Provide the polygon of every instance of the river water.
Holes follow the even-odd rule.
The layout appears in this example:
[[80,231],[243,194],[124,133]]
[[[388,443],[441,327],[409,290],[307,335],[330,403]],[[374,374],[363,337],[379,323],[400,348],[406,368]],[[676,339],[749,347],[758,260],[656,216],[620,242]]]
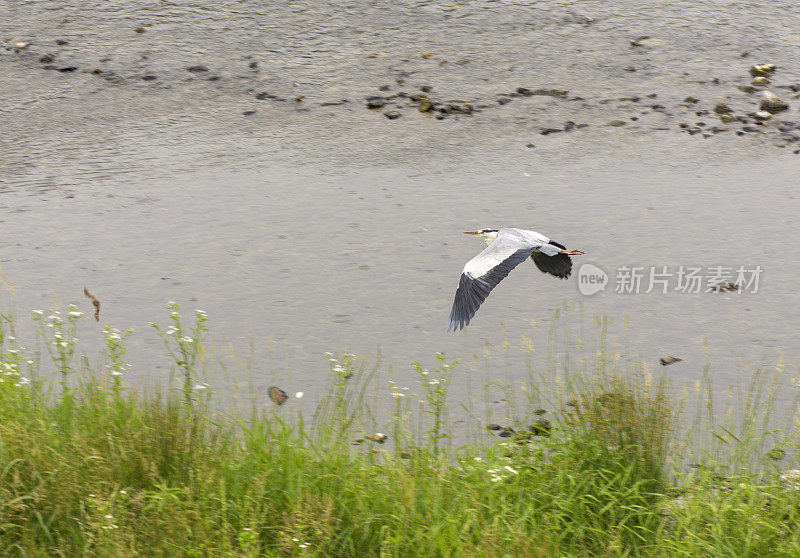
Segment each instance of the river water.
[[[235,382],[251,373],[255,383],[314,393],[328,377],[324,352],[348,351],[394,364],[396,378],[411,383],[410,360],[430,362],[435,351],[463,360],[457,378],[478,374],[479,383],[500,373],[513,381],[527,374],[521,334],[532,337],[537,355],[545,355],[554,311],[562,310],[557,334],[572,339],[574,350],[590,359],[599,335],[593,316],[611,317],[610,340],[656,367],[659,356],[676,355],[685,361],[665,369],[677,381],[693,382],[710,361],[721,389],[738,379],[750,362],[799,361],[798,262],[800,103],[793,88],[800,82],[800,8],[794,2],[291,2],[63,2],[8,0],[0,6],[0,128],[0,265],[14,292],[10,303],[23,318],[32,309],[76,303],[89,313],[84,285],[103,302],[100,325],[89,320],[80,327],[84,351],[99,350],[101,324],[137,328],[129,356],[133,378],[159,381],[168,365],[147,322],[164,320],[167,300],[207,311],[219,358]],[[558,281],[524,263],[493,292],[465,333],[447,333],[447,319],[461,268],[484,245],[460,232],[485,226],[529,227],[588,254],[576,262],[595,264],[610,276],[606,290],[590,296],[579,293],[577,280]],[[674,288],[679,267],[762,269],[757,291],[688,294]],[[722,124],[712,110],[721,101],[745,118],[756,109],[759,92],[744,92],[752,63],[777,64],[770,88],[791,105],[764,127],[747,121]],[[390,98],[382,110],[368,110],[365,97],[419,94],[422,86],[434,101],[470,101],[474,114],[424,114],[404,96]],[[614,292],[621,268],[640,267],[644,274],[640,294]],[[646,292],[651,267],[671,273],[668,292]],[[528,96],[515,93],[520,88],[560,91]],[[402,113],[396,120],[381,114],[390,108]],[[228,380],[216,378],[214,388],[224,391]]]

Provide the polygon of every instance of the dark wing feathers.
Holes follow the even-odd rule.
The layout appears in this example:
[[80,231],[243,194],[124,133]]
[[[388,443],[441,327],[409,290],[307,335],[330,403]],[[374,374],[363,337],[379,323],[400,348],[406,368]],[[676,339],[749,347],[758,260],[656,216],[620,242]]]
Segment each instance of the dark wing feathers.
[[532,256],[533,261],[542,272],[550,274],[562,279],[566,279],[570,276],[572,268],[572,261],[569,255],[560,253],[553,256],[548,256],[540,252],[534,252]]
[[468,273],[462,273],[459,286],[456,292],[450,316],[450,326],[448,330],[464,329],[493,288],[503,280],[513,269],[530,256],[533,250],[532,248],[521,248],[493,267],[482,276],[475,278]]

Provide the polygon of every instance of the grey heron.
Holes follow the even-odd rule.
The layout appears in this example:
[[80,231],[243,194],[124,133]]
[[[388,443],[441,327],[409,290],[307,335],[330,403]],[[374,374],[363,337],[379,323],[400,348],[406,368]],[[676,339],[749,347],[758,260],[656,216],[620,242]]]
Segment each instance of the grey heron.
[[468,325],[480,306],[494,287],[508,275],[511,270],[530,257],[541,271],[562,279],[568,278],[572,268],[571,256],[585,253],[578,250],[567,250],[565,246],[537,232],[514,228],[491,229],[485,228],[476,231],[463,233],[484,237],[487,247],[464,266],[451,310],[449,330],[460,330]]

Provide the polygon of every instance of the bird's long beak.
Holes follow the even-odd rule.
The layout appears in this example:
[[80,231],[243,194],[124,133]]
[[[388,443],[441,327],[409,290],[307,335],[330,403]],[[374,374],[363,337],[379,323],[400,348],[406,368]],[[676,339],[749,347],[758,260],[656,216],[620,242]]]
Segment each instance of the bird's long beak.
[[474,235],[479,235],[479,233],[477,232],[464,231],[463,234]]

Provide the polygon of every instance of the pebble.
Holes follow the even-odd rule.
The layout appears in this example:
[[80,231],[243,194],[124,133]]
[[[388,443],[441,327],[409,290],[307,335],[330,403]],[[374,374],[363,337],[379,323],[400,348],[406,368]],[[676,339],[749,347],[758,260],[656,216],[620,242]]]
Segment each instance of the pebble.
[[75,66],[63,66],[65,67],[60,67],[56,69],[60,72],[62,72],[67,73],[76,71],[78,68]]
[[384,98],[380,97],[370,97],[366,99],[366,104],[367,108],[372,109],[379,109],[385,106],[386,102]]
[[607,124],[607,126],[616,127],[620,127],[626,125],[626,122],[622,120],[613,120]]
[[768,76],[772,74],[776,70],[776,66],[773,64],[755,64],[750,67],[749,71],[752,76]]
[[770,80],[767,77],[763,76],[757,76],[751,81],[751,85],[756,86],[767,86],[770,84]]
[[759,106],[762,111],[766,111],[772,113],[783,111],[788,109],[789,107],[787,103],[781,100],[773,93],[769,91],[763,91],[761,97]]
[[385,117],[391,120],[395,119],[400,118],[401,114],[399,111],[395,110],[391,110],[384,113]]
[[767,111],[758,111],[753,115],[756,120],[764,122],[771,119],[773,114]]
[[732,110],[727,104],[723,103],[718,103],[714,108],[715,113],[720,115],[725,114],[729,114],[733,112]]
[[260,100],[269,100],[282,101],[286,101],[286,99],[270,93],[264,92],[260,92],[255,95],[255,99]]
[[53,54],[46,54],[39,59],[39,62],[44,63],[51,63],[55,60],[55,55]]
[[204,65],[192,65],[194,66],[187,67],[186,70],[192,73],[196,73],[207,72],[208,68]]
[[249,116],[256,113],[258,111],[254,110],[247,110],[242,112],[242,114],[246,116]]
[[58,45],[63,46],[69,44],[69,42],[68,40],[59,38],[60,39],[56,39],[55,42]]

